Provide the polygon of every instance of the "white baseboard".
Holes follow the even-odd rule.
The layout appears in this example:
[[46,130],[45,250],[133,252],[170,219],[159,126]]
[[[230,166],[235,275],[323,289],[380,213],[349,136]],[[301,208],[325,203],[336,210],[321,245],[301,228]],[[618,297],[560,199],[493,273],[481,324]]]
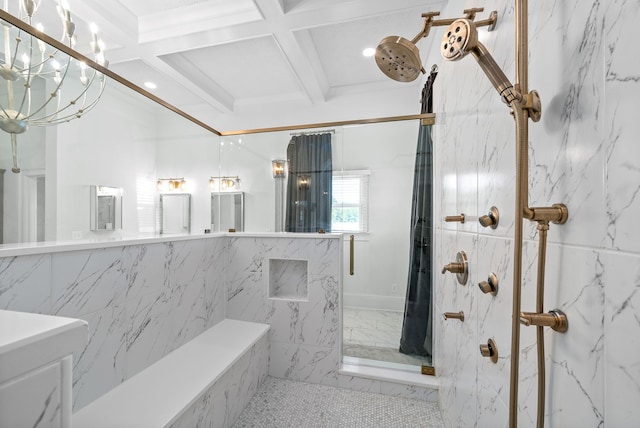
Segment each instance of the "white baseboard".
[[368,309],[373,309],[395,311],[404,311],[405,301],[405,297],[393,296],[371,295],[344,293],[343,296],[343,306],[348,307]]

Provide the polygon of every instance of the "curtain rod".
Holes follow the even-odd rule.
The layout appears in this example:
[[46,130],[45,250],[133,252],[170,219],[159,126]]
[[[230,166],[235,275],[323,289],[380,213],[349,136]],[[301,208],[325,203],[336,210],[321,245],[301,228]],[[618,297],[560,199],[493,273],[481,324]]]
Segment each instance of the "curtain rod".
[[302,132],[294,132],[290,133],[291,136],[310,135],[329,133],[335,134],[335,129],[327,129],[323,130],[314,131]]

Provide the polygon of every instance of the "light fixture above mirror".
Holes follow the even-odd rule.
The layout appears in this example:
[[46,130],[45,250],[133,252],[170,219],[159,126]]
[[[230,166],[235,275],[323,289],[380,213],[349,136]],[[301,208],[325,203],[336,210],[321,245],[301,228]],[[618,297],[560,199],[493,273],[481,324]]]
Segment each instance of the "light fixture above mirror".
[[228,191],[232,191],[236,190],[240,188],[240,180],[238,176],[221,176],[217,177],[211,176],[209,182],[209,186],[211,191],[222,191],[220,192]]
[[186,181],[183,176],[176,178],[159,178],[156,183],[159,192],[163,193],[168,192],[183,192],[186,187]]

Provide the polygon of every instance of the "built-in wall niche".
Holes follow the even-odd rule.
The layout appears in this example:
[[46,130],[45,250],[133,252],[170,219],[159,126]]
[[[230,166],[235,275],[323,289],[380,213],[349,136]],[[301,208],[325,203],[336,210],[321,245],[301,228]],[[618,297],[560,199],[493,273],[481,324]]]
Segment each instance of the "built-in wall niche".
[[308,260],[282,259],[269,259],[268,268],[269,298],[273,298],[289,300],[299,300],[308,301]]
[[90,231],[110,231],[122,228],[122,188],[97,185],[90,185]]

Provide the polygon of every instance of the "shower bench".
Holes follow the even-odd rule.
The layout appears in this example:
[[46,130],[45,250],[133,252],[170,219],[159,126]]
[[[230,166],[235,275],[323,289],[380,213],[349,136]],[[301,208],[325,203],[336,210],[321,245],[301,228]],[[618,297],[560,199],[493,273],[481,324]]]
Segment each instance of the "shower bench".
[[248,403],[267,374],[268,360],[268,337],[269,325],[225,319],[124,382],[73,415],[73,428],[143,428],[213,426],[230,426]]

